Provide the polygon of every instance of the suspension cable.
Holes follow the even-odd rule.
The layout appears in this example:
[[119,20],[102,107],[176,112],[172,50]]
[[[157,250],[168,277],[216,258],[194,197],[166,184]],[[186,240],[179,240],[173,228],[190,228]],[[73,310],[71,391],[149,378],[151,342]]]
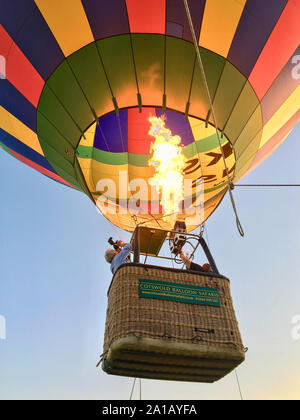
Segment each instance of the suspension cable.
[[[139,378],[139,398],[141,401],[142,397],[142,385],[141,378]],[[135,378],[133,382],[133,383],[130,396],[130,400],[132,400],[133,393],[136,381],[137,378]]]
[[206,239],[209,249],[210,247],[209,241],[207,227],[205,222],[204,227],[204,228],[206,236]]
[[240,385],[237,373],[237,370],[236,369],[234,370],[237,382],[238,387],[241,400],[243,400],[243,396],[242,394]]
[[132,400],[132,397],[133,393],[136,380],[136,377],[133,382],[133,383],[130,396],[130,400]]
[[218,129],[215,113],[213,107],[212,99],[211,98],[204,68],[197,42],[194,28],[187,0],[183,0],[189,25],[193,40],[197,58],[199,66],[205,86],[206,91],[209,102],[210,107],[210,111],[212,115],[213,120],[219,145],[223,160],[224,164],[225,171],[227,176],[228,190],[233,209],[235,214],[237,227],[239,232],[242,237],[244,236],[244,232],[239,219],[232,192],[233,187],[234,187],[230,177],[226,162],[224,151],[222,147]]
[[142,398],[141,399],[142,395],[142,387],[141,383],[142,385],[141,378],[139,378],[139,392],[140,390],[139,397],[140,401]]

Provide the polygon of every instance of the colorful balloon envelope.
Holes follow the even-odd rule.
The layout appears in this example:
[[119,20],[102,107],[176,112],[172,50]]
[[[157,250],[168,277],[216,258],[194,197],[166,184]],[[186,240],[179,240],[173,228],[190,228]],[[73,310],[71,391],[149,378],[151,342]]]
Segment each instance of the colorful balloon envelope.
[[[170,229],[176,220],[185,221],[189,231],[207,219],[217,207],[228,189],[228,174],[233,183],[237,181],[268,157],[287,136],[299,119],[300,83],[300,4],[299,0],[189,0],[188,3],[216,120],[215,126],[203,76],[200,70],[183,0],[9,0],[1,0],[0,39],[0,146],[10,154],[48,177],[87,194],[111,222],[123,229],[132,231],[138,223]],[[157,168],[151,159],[154,136],[149,134],[151,117],[162,118],[169,133],[180,137],[180,150],[185,158],[181,174],[188,187],[184,190],[179,211],[169,214],[162,205],[160,191],[150,182]]]

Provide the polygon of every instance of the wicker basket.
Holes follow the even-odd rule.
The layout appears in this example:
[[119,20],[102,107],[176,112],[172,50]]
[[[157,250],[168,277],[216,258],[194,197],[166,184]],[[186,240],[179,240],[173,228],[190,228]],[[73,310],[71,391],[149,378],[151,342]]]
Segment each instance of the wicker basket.
[[[156,379],[202,382],[213,382],[223,377],[231,371],[245,359],[244,350],[231,298],[229,280],[225,277],[210,273],[203,273],[138,264],[127,264],[120,267],[115,274],[108,292],[108,304],[107,308],[102,369],[109,374]],[[140,279],[149,279],[156,281],[218,289],[220,307],[158,298],[139,297],[139,283]]]

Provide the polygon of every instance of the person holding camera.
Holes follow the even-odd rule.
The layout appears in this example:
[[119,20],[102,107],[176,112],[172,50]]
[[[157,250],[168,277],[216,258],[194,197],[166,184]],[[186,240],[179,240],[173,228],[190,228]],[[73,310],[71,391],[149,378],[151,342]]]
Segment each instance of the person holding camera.
[[105,259],[109,264],[110,262],[110,268],[113,275],[121,265],[130,262],[129,255],[131,251],[131,246],[129,243],[125,243],[120,240],[119,240],[114,243],[114,249],[108,248],[104,255]]

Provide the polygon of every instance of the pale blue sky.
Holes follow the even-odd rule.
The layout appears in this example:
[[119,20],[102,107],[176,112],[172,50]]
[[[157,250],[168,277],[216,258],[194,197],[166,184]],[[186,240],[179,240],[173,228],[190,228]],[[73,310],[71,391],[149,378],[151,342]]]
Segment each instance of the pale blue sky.
[[[0,192],[1,196],[0,217],[1,228],[0,247],[0,314],[6,317],[7,340],[0,340],[0,399],[129,399],[133,379],[107,375],[95,367],[102,349],[106,306],[106,294],[111,278],[109,266],[103,259],[108,237],[116,235],[110,224],[98,212],[86,196],[52,181],[27,167],[0,150]],[[242,239],[236,230],[234,215],[227,196],[207,223],[208,241],[220,271],[230,278],[233,300],[244,344],[249,348],[245,362],[237,369],[244,399],[300,399],[300,341],[292,338],[292,317],[300,312],[300,275],[299,260],[300,254],[299,233],[300,188],[240,188],[233,190],[237,208],[246,236]],[[147,399],[240,399],[235,374],[231,373],[222,380],[214,384],[184,383],[142,380],[142,398]],[[246,183],[300,183],[299,165],[300,157],[300,124],[267,161],[242,180]],[[121,239],[129,239],[129,234],[121,233]],[[137,390],[133,398],[139,398]]]

